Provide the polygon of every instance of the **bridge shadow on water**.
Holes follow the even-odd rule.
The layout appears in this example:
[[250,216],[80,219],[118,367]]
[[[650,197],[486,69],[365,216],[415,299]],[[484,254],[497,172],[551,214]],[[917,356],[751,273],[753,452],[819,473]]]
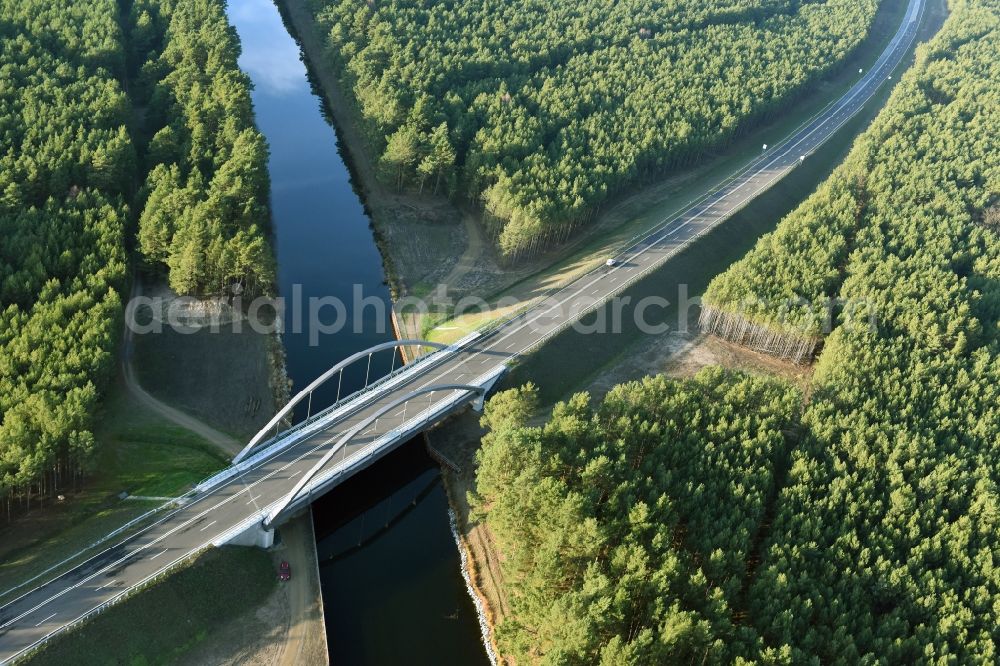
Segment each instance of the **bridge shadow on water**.
[[459,569],[457,553],[448,522],[447,501],[437,465],[426,453],[423,438],[418,436],[312,504],[331,664],[488,664],[479,636],[478,619]]

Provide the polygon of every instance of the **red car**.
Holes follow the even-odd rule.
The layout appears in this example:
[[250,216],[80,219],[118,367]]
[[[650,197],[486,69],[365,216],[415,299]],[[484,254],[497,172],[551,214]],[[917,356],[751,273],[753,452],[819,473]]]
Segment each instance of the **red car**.
[[286,561],[282,561],[279,566],[278,576],[280,581],[286,581],[290,580],[291,575],[290,570],[290,564]]

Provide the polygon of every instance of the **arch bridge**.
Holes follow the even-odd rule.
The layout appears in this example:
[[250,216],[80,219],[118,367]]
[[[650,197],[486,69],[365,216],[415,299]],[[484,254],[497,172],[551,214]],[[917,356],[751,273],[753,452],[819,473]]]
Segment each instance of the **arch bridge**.
[[[270,419],[235,458],[231,467],[205,482],[197,490],[205,490],[261,467],[262,461],[279,458],[287,452],[299,454],[278,470],[288,474],[285,484],[272,484],[277,491],[260,496],[252,514],[214,542],[271,545],[274,528],[318,497],[421,432],[471,404],[480,411],[487,393],[503,375],[511,356],[480,349],[474,344],[480,335],[476,332],[452,345],[414,339],[390,340],[349,356],[320,375],[298,393]],[[365,384],[343,396],[343,377],[346,370],[361,363],[365,368]],[[372,380],[371,376],[373,356],[384,352],[394,355],[389,374]],[[333,404],[314,413],[314,395],[327,384],[337,386]],[[434,350],[406,364],[395,365],[400,348]],[[290,419],[303,404],[306,408],[304,418],[293,426]]]

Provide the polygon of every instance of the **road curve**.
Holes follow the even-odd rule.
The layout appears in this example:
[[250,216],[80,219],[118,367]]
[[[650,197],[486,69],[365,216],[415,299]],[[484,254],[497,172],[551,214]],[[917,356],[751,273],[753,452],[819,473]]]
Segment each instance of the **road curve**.
[[[874,66],[841,98],[801,126],[790,138],[768,150],[741,172],[675,218],[668,220],[624,251],[614,269],[594,271],[565,286],[542,303],[457,351],[416,365],[386,390],[371,392],[352,405],[316,422],[320,427],[301,432],[288,446],[274,446],[273,451],[233,476],[191,496],[182,506],[166,510],[140,533],[114,545],[79,566],[36,587],[0,608],[0,663],[6,663],[60,631],[122,596],[203,548],[225,538],[232,528],[266,512],[322,457],[329,445],[354,425],[409,391],[440,384],[464,384],[536,347],[584,313],[596,307],[654,269],[775,183],[828,139],[882,87],[915,40],[924,0],[910,0],[903,23]],[[344,466],[381,435],[408,422],[405,408],[376,422],[377,431],[360,435],[329,463],[330,467]],[[443,392],[429,398],[435,404],[454,399],[455,393]],[[421,396],[409,415],[428,405],[428,399]]]

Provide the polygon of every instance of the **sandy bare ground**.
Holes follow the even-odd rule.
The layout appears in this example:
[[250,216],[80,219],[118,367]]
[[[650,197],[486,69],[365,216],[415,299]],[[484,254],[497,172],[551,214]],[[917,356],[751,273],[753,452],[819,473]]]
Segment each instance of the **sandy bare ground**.
[[[243,448],[243,444],[233,437],[210,426],[202,421],[183,412],[161,401],[146,391],[139,383],[132,363],[133,349],[133,331],[126,325],[124,340],[122,362],[122,369],[125,387],[140,402],[173,423],[198,435],[228,453],[233,454],[237,453]],[[142,287],[137,278],[133,285],[132,298],[142,295]]]
[[[442,465],[442,476],[450,504],[456,516],[456,525],[462,547],[466,550],[469,576],[475,592],[483,603],[487,623],[492,630],[511,613],[500,567],[500,555],[491,532],[485,524],[471,522],[467,493],[475,488],[475,455],[484,431],[478,424],[479,414],[467,411],[435,430],[426,434],[428,444],[443,454],[458,467],[457,472]],[[490,636],[494,652],[499,655],[494,637]]]
[[282,530],[282,537],[286,550],[276,553],[288,560],[295,575],[286,587],[290,615],[288,630],[277,660],[272,663],[278,666],[295,666],[301,664],[325,664],[329,663],[315,543],[311,513],[307,512],[302,516],[288,523]]
[[812,376],[812,366],[797,365],[740,347],[715,337],[697,332],[673,332],[660,336],[652,336],[634,345],[623,357],[616,359],[613,366],[599,371],[582,390],[587,390],[595,401],[600,399],[617,384],[640,379],[648,375],[663,374],[679,378],[690,377],[706,367],[717,366],[739,370],[752,374],[778,377],[799,386],[805,394]]
[[[638,185],[603,205],[592,223],[562,247],[514,266],[502,265],[491,242],[484,237],[477,207],[472,203],[458,207],[443,196],[394,191],[377,180],[371,140],[366,135],[350,90],[343,86],[328,63],[324,35],[311,14],[307,0],[279,0],[301,44],[312,73],[327,100],[364,197],[369,206],[395,296],[411,295],[422,296],[439,284],[446,284],[453,299],[474,294],[495,303],[501,297],[513,297],[524,303],[539,300],[559,286],[596,267],[629,243],[633,237],[686,209],[691,201],[715,186],[759,154],[761,142],[773,142],[850,86],[853,63],[859,59],[867,63],[878,43],[877,38],[858,52],[841,72],[820,83],[789,106],[788,113],[746,131],[735,143],[708,155],[696,165],[665,174],[654,183]],[[431,338],[444,342],[452,341],[496,316],[505,314],[502,310],[488,316],[472,316],[446,322],[444,326],[455,332],[434,331]],[[890,9],[879,9],[872,35],[895,32]],[[416,319],[403,324],[408,334],[416,334],[434,324]]]
[[450,286],[462,284],[466,276],[478,266],[486,250],[486,241],[481,228],[471,215],[465,214],[462,219],[466,232],[467,243],[465,249],[450,273],[442,279],[443,283]]

